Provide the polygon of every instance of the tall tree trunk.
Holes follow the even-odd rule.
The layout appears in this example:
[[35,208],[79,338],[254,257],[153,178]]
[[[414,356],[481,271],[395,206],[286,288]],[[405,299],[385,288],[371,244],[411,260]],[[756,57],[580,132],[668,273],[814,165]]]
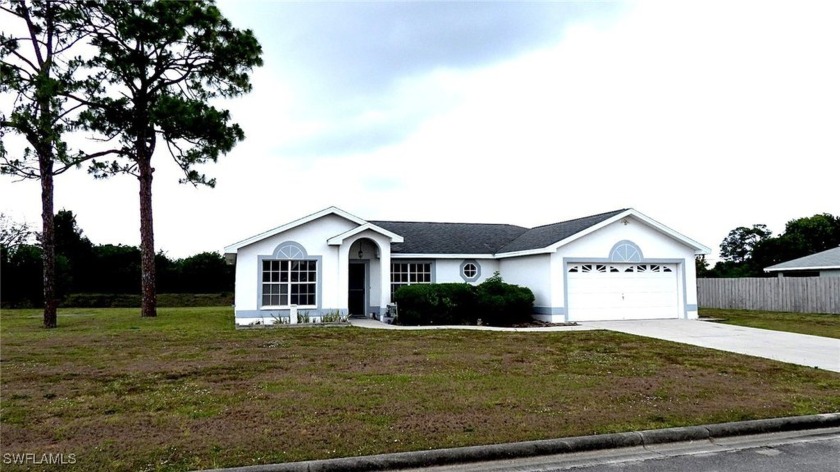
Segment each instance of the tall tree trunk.
[[53,160],[51,155],[39,152],[42,207],[42,242],[43,282],[44,308],[44,328],[57,328],[57,309],[55,273],[55,245],[54,212]]
[[153,222],[152,195],[153,168],[151,166],[151,156],[139,155],[138,164],[140,188],[140,192],[141,270],[141,292],[142,297],[141,312],[141,317],[156,317],[156,286],[154,241]]

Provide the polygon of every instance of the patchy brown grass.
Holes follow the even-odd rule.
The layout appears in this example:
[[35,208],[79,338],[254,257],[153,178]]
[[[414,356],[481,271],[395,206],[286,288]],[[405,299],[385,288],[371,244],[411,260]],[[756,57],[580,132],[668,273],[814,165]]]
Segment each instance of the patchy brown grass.
[[0,323],[2,393],[0,397],[0,444],[4,453],[75,453],[76,464],[63,466],[61,470],[179,470],[256,464],[483,444],[836,411],[840,410],[840,375],[751,357],[610,332],[520,333],[461,331],[385,331],[350,328],[235,330],[229,308],[161,309],[158,319],[141,319],[133,309],[65,310],[59,317],[60,328],[50,331],[42,329],[37,311],[3,311]]
[[727,309],[709,309],[705,308],[700,310],[700,316],[719,319],[724,323],[743,326],[835,338],[840,339],[840,314],[822,314],[756,311]]

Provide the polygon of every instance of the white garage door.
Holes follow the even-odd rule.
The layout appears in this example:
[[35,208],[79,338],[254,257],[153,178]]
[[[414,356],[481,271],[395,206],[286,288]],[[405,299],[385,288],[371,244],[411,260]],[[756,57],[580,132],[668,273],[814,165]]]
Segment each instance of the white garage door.
[[568,265],[567,270],[568,297],[567,308],[570,321],[675,318],[680,318],[676,264],[604,263],[576,263]]

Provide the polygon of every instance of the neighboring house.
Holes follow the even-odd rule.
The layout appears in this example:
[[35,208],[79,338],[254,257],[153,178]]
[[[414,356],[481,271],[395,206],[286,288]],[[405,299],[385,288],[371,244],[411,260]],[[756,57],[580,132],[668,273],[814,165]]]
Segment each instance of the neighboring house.
[[794,275],[819,274],[820,277],[840,277],[840,247],[839,247],[778,264],[765,268],[764,271],[769,273],[773,272],[777,273],[779,277],[783,277],[786,272]]
[[290,312],[304,310],[312,319],[328,313],[361,314],[371,317],[384,313],[396,289],[404,285],[451,282],[478,284],[498,271],[506,282],[531,288],[535,296],[535,318],[553,322],[624,319],[697,318],[695,255],[710,253],[710,249],[633,209],[623,209],[529,229],[507,224],[444,223],[364,220],[335,207],[331,207],[231,245],[225,248],[226,260],[236,264],[235,318],[238,325],[273,322],[289,316]]

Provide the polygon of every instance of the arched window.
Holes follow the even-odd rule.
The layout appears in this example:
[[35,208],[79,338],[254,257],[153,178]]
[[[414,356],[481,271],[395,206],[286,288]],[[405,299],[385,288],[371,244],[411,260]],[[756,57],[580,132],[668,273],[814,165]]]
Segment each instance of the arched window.
[[610,252],[609,260],[613,262],[640,262],[643,258],[640,248],[634,243],[628,240],[623,240],[615,244]]
[[261,306],[266,307],[286,307],[291,305],[306,306],[317,306],[317,275],[318,269],[317,258],[309,258],[304,247],[296,242],[288,241],[282,243],[276,247],[271,257],[263,258],[261,262]]
[[306,259],[307,255],[305,248],[298,243],[292,241],[288,241],[282,243],[275,248],[273,254],[276,259],[296,259],[294,260]]

